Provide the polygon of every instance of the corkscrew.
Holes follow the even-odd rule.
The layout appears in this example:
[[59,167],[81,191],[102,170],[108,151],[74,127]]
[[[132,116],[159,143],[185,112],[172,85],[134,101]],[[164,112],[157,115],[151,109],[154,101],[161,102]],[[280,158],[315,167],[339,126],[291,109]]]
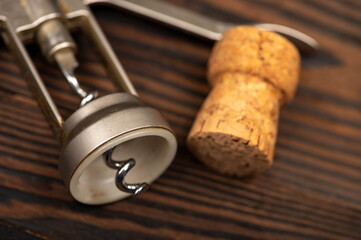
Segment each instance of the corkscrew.
[[[158,111],[141,103],[134,88],[87,5],[102,3],[114,5],[168,24],[194,34],[214,40],[220,40],[224,31],[232,26],[188,11],[161,1],[127,0],[0,0],[0,20],[2,37],[13,53],[31,89],[61,146],[61,155],[59,163],[59,170],[66,185],[75,199],[86,204],[104,204],[135,195],[148,188],[149,184],[159,177],[170,164],[175,155],[177,147],[176,137],[166,121]],[[88,92],[83,89],[74,72],[78,64],[75,53],[77,47],[69,32],[80,29],[91,39],[104,61],[115,83],[122,91],[99,97],[97,90]],[[80,97],[79,108],[66,120],[61,116],[26,49],[24,44],[35,41],[40,46],[42,53],[49,62],[56,62],[75,94]],[[259,28],[279,32],[289,38],[302,50],[308,52],[317,51],[318,43],[303,33],[280,25],[270,24],[251,24]]]
[[[61,0],[57,1],[41,0],[28,0],[24,1],[2,0],[0,4],[0,19],[3,38],[15,56],[25,76],[29,86],[48,120],[62,149],[59,164],[60,172],[73,197],[80,202],[88,204],[101,204],[115,201],[141,192],[167,168],[173,159],[177,148],[175,135],[165,120],[158,111],[141,103],[135,90],[88,7],[81,0]],[[105,96],[99,97],[97,91],[86,92],[81,86],[74,73],[78,63],[75,56],[76,45],[68,29],[81,29],[91,39],[104,60],[115,83],[123,91]],[[38,73],[26,49],[24,43],[36,41],[47,60],[56,62],[73,90],[80,98],[80,107],[69,118],[64,121]]]

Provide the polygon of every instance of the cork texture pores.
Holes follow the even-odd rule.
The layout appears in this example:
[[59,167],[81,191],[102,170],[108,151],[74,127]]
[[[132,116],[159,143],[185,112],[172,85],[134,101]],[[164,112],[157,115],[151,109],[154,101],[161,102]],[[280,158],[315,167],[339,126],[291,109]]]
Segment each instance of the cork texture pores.
[[279,110],[282,104],[291,100],[294,95],[297,86],[300,66],[300,56],[294,45],[276,33],[261,30],[251,27],[237,27],[226,32],[223,37],[215,46],[209,59],[208,76],[212,89],[197,115],[188,136],[187,143],[190,149],[200,160],[211,168],[223,174],[242,177],[264,171],[272,165],[278,125]]

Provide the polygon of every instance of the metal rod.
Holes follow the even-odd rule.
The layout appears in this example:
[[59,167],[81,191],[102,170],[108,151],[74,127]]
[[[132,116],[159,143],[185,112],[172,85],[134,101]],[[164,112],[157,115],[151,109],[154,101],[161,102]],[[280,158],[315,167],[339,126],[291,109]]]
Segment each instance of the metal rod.
[[87,94],[85,90],[84,90],[80,87],[79,83],[74,74],[74,70],[78,65],[78,63],[75,58],[71,51],[71,49],[66,49],[61,51],[60,51],[55,54],[54,57],[60,68],[70,85],[73,89],[78,95],[79,97],[84,98],[85,98]]
[[150,18],[175,27],[188,32],[213,40],[218,40],[222,37],[223,29],[219,29],[223,23],[220,22],[208,17],[197,14],[188,10],[172,4],[163,1],[151,0],[152,1],[146,0],[84,0],[84,4],[91,4],[104,3],[114,5],[127,10]]
[[74,70],[78,65],[78,63],[71,48],[66,48],[59,51],[54,54],[54,58],[58,64],[62,72],[67,80],[69,84],[81,99],[80,107],[85,105],[99,96],[97,91],[86,92],[80,85],[79,82],[75,76],[74,74]]
[[114,5],[127,10],[150,18],[179,29],[214,41],[219,41],[222,37],[224,32],[230,28],[242,25],[248,25],[278,33],[284,36],[294,43],[299,48],[301,52],[310,53],[314,53],[319,50],[320,46],[316,40],[305,34],[294,29],[277,24],[265,23],[245,23],[237,24],[224,22],[213,19],[188,10],[173,4],[172,4],[159,0],[82,0],[86,4],[97,4],[101,3]]
[[101,29],[95,20],[92,14],[88,14],[88,16],[86,19],[86,23],[88,26],[88,30],[91,37],[97,47],[103,58],[115,83],[122,91],[130,93],[138,97],[138,95],[134,87],[130,81],[124,69],[115,54],[105,36]]

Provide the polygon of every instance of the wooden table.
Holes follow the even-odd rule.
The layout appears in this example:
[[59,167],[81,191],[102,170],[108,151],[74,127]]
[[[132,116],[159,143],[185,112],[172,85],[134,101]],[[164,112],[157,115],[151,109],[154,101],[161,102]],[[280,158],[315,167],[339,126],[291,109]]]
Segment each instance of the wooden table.
[[[93,8],[96,16],[144,102],[160,110],[169,121],[179,138],[179,151],[171,167],[152,185],[150,190],[135,198],[103,206],[85,206],[74,201],[63,184],[57,169],[60,151],[51,131],[36,102],[33,98],[13,57],[2,41],[0,48],[0,239],[357,239],[361,238],[361,17],[361,2],[357,0],[291,0],[199,0],[195,1],[171,0],[176,4],[213,17],[233,22],[258,21],[284,24],[307,33],[319,41],[325,49],[318,56],[304,58],[299,87],[296,97],[292,103],[284,107],[281,113],[274,165],[270,171],[257,177],[243,180],[224,177],[213,172],[198,162],[185,147],[185,138],[197,111],[209,90],[206,80],[206,65],[213,43],[189,35],[117,9],[106,7]],[[79,100],[70,89],[57,67],[44,61],[35,45],[30,45],[28,49],[63,116],[67,117],[75,110]],[[116,91],[88,40],[80,34],[75,34],[79,49],[80,68],[75,72],[86,89],[98,89],[104,94]]]

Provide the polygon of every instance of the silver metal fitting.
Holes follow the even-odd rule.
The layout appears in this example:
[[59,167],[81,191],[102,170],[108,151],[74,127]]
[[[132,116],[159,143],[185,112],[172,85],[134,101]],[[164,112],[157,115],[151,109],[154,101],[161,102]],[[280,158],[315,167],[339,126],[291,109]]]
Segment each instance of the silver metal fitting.
[[69,32],[65,27],[63,22],[58,19],[51,19],[41,24],[38,29],[36,36],[37,41],[41,49],[43,54],[47,59],[49,61],[54,61],[54,57],[59,51],[64,50],[70,50],[76,53],[76,46]]

